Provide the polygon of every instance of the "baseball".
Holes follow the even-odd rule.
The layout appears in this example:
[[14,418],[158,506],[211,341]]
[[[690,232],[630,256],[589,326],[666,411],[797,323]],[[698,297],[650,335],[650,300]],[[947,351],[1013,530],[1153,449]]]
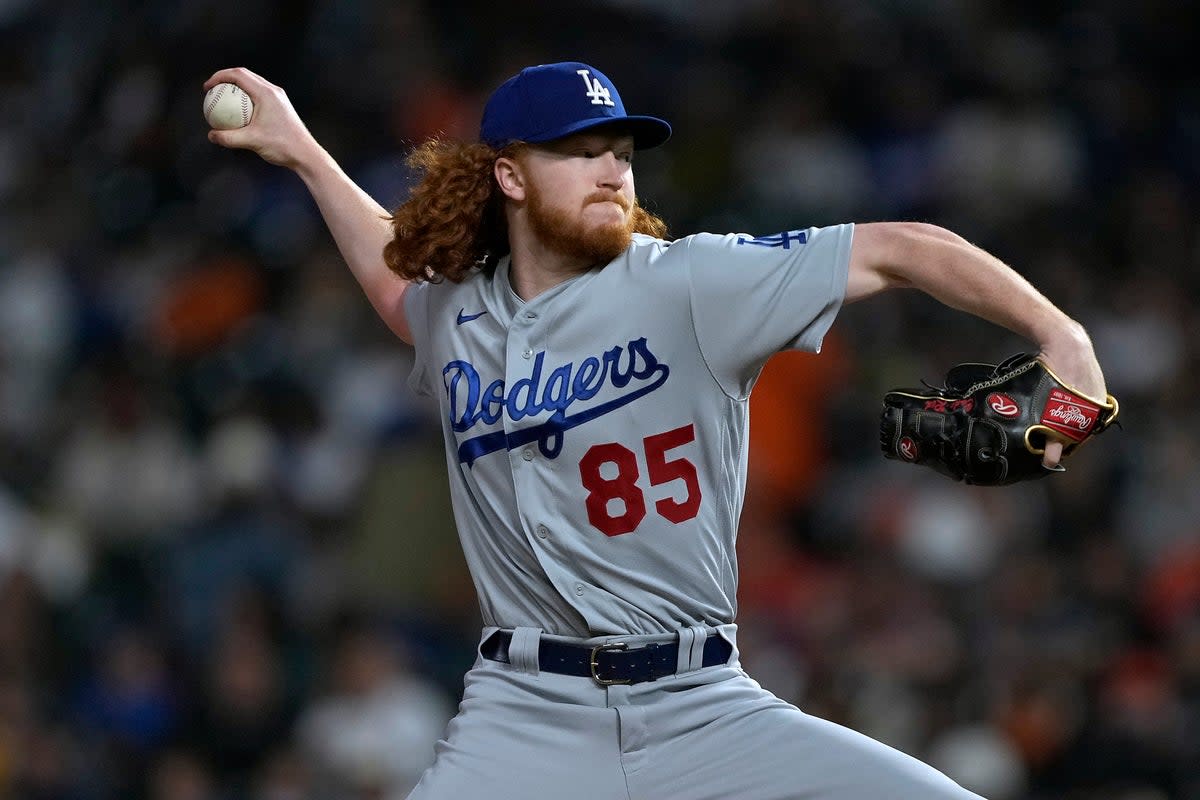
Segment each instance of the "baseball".
[[220,130],[234,129],[246,126],[251,120],[253,113],[253,104],[248,94],[235,84],[229,83],[219,83],[207,91],[204,100],[203,108],[205,119],[212,128]]

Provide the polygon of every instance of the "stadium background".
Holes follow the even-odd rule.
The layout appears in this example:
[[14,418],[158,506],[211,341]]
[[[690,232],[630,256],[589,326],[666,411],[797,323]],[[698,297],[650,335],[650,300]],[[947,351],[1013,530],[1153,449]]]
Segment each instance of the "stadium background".
[[873,433],[880,391],[966,359],[1001,358],[1025,345],[914,294],[893,294],[846,310],[820,359],[782,355],[771,363],[755,397],[751,487],[741,533],[743,638],[747,668],[781,696],[928,760],[994,800],[1193,800],[1200,797],[1200,466],[1198,452],[1200,87],[1195,68],[1196,4],[1167,2],[1023,3],[941,0],[435,2],[422,0],[51,2],[0,1],[0,788],[6,799],[403,798],[453,710],[477,632],[476,603],[453,537],[435,419],[406,389],[407,358],[361,298],[296,177],[205,141],[200,85],[217,67],[246,65],[286,88],[305,121],[352,175],[387,207],[405,197],[404,146],[434,133],[472,139],[485,93],[524,64],[576,58],[597,65],[617,82],[629,107],[672,120],[674,141],[637,159],[639,193],[681,234],[701,230],[766,232],[849,220],[920,219],[945,225],[1006,259],[1090,329],[1125,420],[1052,481],[989,492],[881,459]]

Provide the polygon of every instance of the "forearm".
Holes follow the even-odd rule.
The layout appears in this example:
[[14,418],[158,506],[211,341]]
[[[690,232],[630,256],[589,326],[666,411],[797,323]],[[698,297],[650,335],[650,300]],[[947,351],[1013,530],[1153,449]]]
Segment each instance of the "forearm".
[[881,277],[881,288],[910,287],[923,291],[946,305],[974,315],[1011,330],[1046,350],[1077,345],[1088,338],[1082,327],[1057,307],[1025,279],[997,258],[949,231],[932,225],[905,224],[889,226],[888,230],[871,232],[882,240],[874,244],[875,266]]
[[[1106,385],[1091,342],[1083,327],[1064,313],[1020,275],[993,256],[943,228],[917,223],[872,223],[855,226],[846,294],[846,303],[892,288],[915,287],[950,307],[956,308],[1007,328],[1037,344],[1042,359],[1072,388],[1102,403],[1106,396]],[[1047,464],[1055,464],[1061,452],[1061,443],[1047,448]]]
[[410,284],[392,273],[386,266],[382,254],[392,235],[387,212],[349,178],[310,133],[299,117],[283,89],[245,68],[217,70],[203,85],[206,90],[223,81],[235,83],[253,100],[254,110],[251,122],[241,128],[209,131],[209,140],[228,148],[252,150],[269,163],[292,169],[303,180],[314,199],[343,257],[377,312],[392,331],[409,344],[412,340],[403,305],[404,294]]
[[310,191],[341,254],[374,308],[391,330],[404,341],[411,343],[412,339],[403,309],[403,296],[410,283],[398,277],[386,267],[381,253],[393,234],[389,219],[391,214],[353,182],[326,151],[315,151],[294,169]]

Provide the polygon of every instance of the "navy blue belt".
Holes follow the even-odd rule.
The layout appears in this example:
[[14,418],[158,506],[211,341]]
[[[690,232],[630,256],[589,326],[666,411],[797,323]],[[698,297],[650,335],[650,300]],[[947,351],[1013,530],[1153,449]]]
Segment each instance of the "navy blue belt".
[[[592,646],[563,643],[541,638],[538,647],[538,664],[541,671],[565,675],[591,678],[601,685],[637,684],[676,674],[678,661],[678,642],[652,643],[632,648],[624,642],[613,642]],[[732,645],[716,633],[707,637],[703,647],[702,666],[708,667],[726,663],[732,652]],[[486,659],[509,664],[508,650],[513,634],[507,631],[497,631],[480,645],[480,652]]]

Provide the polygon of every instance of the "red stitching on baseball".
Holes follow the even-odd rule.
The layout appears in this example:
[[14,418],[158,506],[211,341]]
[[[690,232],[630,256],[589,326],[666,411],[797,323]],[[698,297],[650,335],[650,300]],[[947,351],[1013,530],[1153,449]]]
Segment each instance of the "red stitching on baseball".
[[215,88],[215,93],[210,96],[209,102],[205,110],[205,115],[208,116],[212,111],[216,104],[223,95],[225,91],[225,85],[223,84],[213,88]]

